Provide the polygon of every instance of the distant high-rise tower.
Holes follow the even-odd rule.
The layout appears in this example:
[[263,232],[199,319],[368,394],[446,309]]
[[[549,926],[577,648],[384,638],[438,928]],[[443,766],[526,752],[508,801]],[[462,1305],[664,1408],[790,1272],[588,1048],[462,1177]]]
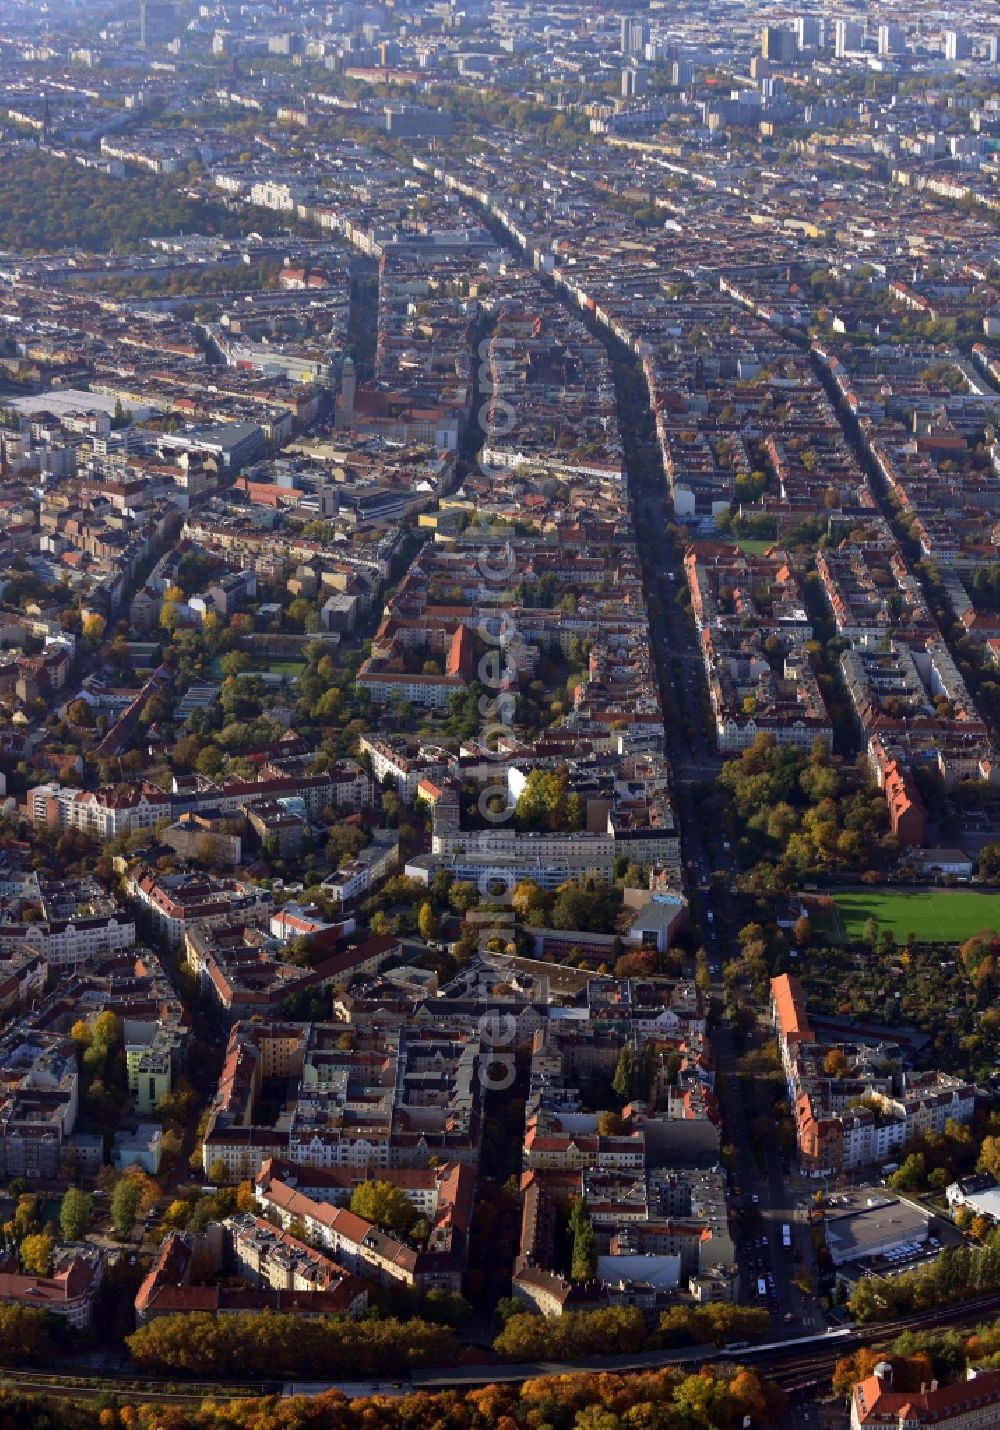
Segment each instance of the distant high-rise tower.
[[644,67],[634,62],[622,71],[621,92],[623,98],[635,98],[645,93],[647,73]]
[[647,26],[642,19],[629,16],[623,16],[620,21],[621,41],[621,50],[624,55],[641,55],[649,38]]
[[147,44],[147,0],[139,0],[139,44],[140,48],[145,49]]
[[340,394],[336,404],[336,425],[340,427],[349,427],[353,425],[354,408],[356,393],[356,370],[352,357],[346,356],[343,363]]
[[822,48],[825,42],[825,23],[822,18],[813,16],[797,16],[795,23],[795,28],[799,52]]
[[951,30],[944,33],[944,51],[946,60],[952,62],[967,60],[972,56],[972,45],[970,37],[964,32]]
[[835,54],[837,58],[843,58],[849,53],[861,51],[864,45],[864,23],[839,18],[835,23]]
[[773,62],[790,63],[798,56],[798,38],[795,31],[776,25],[765,25],[761,33],[761,52],[763,57]]
[[883,57],[904,54],[906,50],[906,32],[903,26],[896,24],[886,23],[879,26],[878,33],[878,54]]

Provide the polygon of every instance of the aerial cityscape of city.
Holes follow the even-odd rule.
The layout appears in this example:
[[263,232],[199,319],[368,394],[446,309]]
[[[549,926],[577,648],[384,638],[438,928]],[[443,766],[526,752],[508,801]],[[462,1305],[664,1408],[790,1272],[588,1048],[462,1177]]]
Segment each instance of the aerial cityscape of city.
[[24,1429],[751,1430],[1000,1430],[1000,12],[996,3],[704,0],[0,0],[0,1426]]

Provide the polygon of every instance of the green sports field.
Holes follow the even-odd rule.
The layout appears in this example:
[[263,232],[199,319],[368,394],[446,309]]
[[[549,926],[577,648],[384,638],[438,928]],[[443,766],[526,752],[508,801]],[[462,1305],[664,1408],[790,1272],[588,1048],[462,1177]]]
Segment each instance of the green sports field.
[[915,890],[869,891],[842,891],[833,895],[840,935],[850,940],[862,940],[865,922],[871,917],[877,921],[880,930],[891,929],[896,940],[902,943],[911,932],[917,942],[960,942],[986,929],[1000,930],[1000,895],[987,892],[939,890]]
[[[737,537],[731,539],[733,544],[737,546],[741,551],[748,555],[759,556],[777,543],[777,538],[762,539]],[[731,540],[724,537],[723,540]]]

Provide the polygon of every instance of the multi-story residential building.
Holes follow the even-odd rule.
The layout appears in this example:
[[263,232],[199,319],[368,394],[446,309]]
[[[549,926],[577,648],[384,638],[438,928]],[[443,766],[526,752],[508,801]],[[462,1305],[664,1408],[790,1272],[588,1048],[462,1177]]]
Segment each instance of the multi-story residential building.
[[76,1125],[79,1103],[79,1079],[75,1046],[68,1037],[38,1033],[15,1025],[0,1042],[0,1064],[4,1077],[4,1091],[0,1103],[0,1164],[7,1179],[21,1175],[31,1182],[56,1179]]
[[898,549],[891,550],[886,558],[884,533],[868,546],[855,541],[818,554],[816,568],[839,635],[861,645],[881,645],[890,632],[930,635],[935,631],[934,621],[916,577],[911,573]]
[[[255,925],[224,921],[217,924],[195,923],[187,929],[184,942],[186,963],[199,980],[204,994],[227,1021],[279,1016],[286,1000],[295,994],[371,975],[398,953],[399,941],[393,936],[375,937],[358,946],[337,952],[333,949],[340,935],[346,931],[346,925],[330,925],[321,933],[317,932],[317,953],[322,952],[322,945],[329,945],[330,951],[310,968],[282,961],[282,939]],[[278,915],[279,926],[285,929],[284,920]]]
[[190,810],[162,831],[161,840],[184,859],[205,859],[215,865],[236,866],[242,861],[242,842],[239,832],[240,822],[230,816],[222,816],[213,811],[195,812]]
[[397,832],[389,829],[373,830],[370,844],[356,856],[322,881],[322,887],[338,904],[347,905],[361,897],[396,870],[399,862],[399,837]]
[[341,1290],[347,1297],[346,1315],[353,1318],[363,1314],[368,1302],[368,1286],[322,1253],[264,1219],[248,1213],[228,1220],[224,1224],[230,1241],[237,1273],[251,1285],[298,1292]]
[[929,1425],[945,1430],[991,1430],[1000,1416],[1000,1371],[970,1370],[965,1380],[942,1386],[936,1381],[918,1391],[893,1390],[893,1366],[888,1362],[880,1362],[866,1379],[855,1383],[851,1396],[851,1430],[916,1430]]
[[357,682],[377,702],[386,703],[396,698],[412,704],[434,708],[445,707],[453,696],[465,690],[472,676],[473,639],[470,630],[464,625],[458,625],[453,632],[441,674],[417,673],[393,668],[391,646],[384,644],[389,633],[384,622],[373,644],[372,652],[358,673]]
[[348,1209],[317,1200],[278,1178],[267,1165],[255,1180],[258,1203],[284,1226],[301,1219],[313,1239],[329,1249],[340,1264],[380,1285],[388,1286],[398,1282],[424,1292],[432,1290],[459,1291],[468,1254],[468,1238],[471,1222],[475,1173],[468,1167],[437,1168],[438,1192],[428,1245],[424,1250],[383,1232]]
[[30,1003],[43,992],[47,978],[48,966],[46,959],[31,946],[10,946],[4,938],[4,929],[0,927],[0,1012],[7,1014]]
[[287,860],[297,854],[302,848],[307,830],[306,821],[289,801],[268,800],[256,802],[245,807],[244,814],[248,830],[256,837],[265,853]]
[[14,1272],[0,1273],[0,1304],[38,1311],[61,1317],[76,1331],[85,1330],[90,1324],[94,1302],[102,1280],[103,1262],[101,1249],[88,1245],[72,1245],[58,1248],[53,1257],[53,1265],[47,1276]]
[[[477,1071],[484,1046],[480,1035],[445,1035],[418,1027],[381,1032],[350,1050],[342,1047],[343,1024],[286,1025],[263,1022],[235,1025],[231,1034],[226,1059],[203,1142],[203,1157],[206,1167],[220,1161],[232,1181],[254,1176],[267,1159],[280,1158],[306,1170],[303,1175],[338,1169],[421,1168],[433,1157],[476,1167],[481,1135],[481,1088]],[[254,1114],[265,1078],[297,1078],[295,1098],[273,1126],[257,1125]]]
[[450,767],[451,757],[447,751],[437,749],[422,751],[418,754],[411,754],[402,738],[382,737],[367,734],[360,737],[359,750],[370,758],[373,776],[380,783],[392,780],[403,804],[413,804],[420,780],[443,775]]
[[[770,734],[777,742],[810,751],[817,739],[831,749],[832,729],[819,686],[803,647],[813,633],[789,558],[780,549],[760,558],[745,557],[738,549],[707,542],[694,544],[685,555],[685,570],[702,651],[719,749],[729,754],[749,747],[760,733]],[[783,663],[779,674],[773,663],[775,646]]]
[[301,768],[286,774],[286,762],[282,759],[264,767],[258,780],[231,780],[218,787],[205,781],[195,795],[169,794],[148,783],[112,785],[96,791],[85,791],[51,782],[32,788],[25,801],[28,818],[35,824],[74,829],[106,842],[125,834],[154,829],[162,822],[180,818],[186,813],[214,812],[221,817],[242,814],[245,808],[264,802],[293,798],[302,800],[309,817],[318,817],[326,807],[362,808],[371,803],[371,785],[366,773],[353,761],[340,760],[332,770],[313,774]]
[[36,787],[29,792],[27,803],[28,817],[34,823],[74,829],[106,842],[128,833],[152,829],[171,814],[171,797],[152,785],[134,786],[130,785],[112,786],[96,791],[84,791],[51,783]]
[[600,1167],[606,1169],[641,1170],[645,1164],[645,1138],[640,1130],[621,1136],[602,1136],[597,1133],[595,1117],[593,1131],[579,1132],[563,1130],[559,1116],[540,1113],[530,1121],[525,1134],[523,1149],[524,1165],[527,1170],[578,1171],[586,1168]]
[[149,912],[156,927],[174,949],[181,947],[187,931],[196,924],[213,928],[224,927],[235,923],[267,925],[274,900],[271,892],[256,885],[199,874],[180,873],[164,875],[139,865],[128,877],[126,887],[129,896]]
[[[60,981],[54,991],[24,1020],[25,1025],[45,1034],[68,1034],[76,1021],[91,1021],[103,1012],[111,1012],[121,1021],[130,1089],[140,1113],[149,1114],[160,1098],[170,1091],[182,1067],[188,1031],[182,1005],[155,954],[143,947],[103,960]],[[145,1074],[156,1086],[140,1081]]]
[[[817,1174],[852,1170],[889,1161],[917,1136],[941,1134],[949,1120],[961,1125],[972,1121],[977,1088],[959,1078],[938,1072],[914,1074],[903,1071],[900,1051],[890,1046],[819,1045],[809,1024],[802,990],[794,976],[783,975],[771,980],[772,1012],[795,1122],[800,1165],[804,1171]],[[891,1076],[878,1069],[888,1066],[896,1069]],[[829,1070],[833,1060],[840,1077]]]
[[936,635],[911,641],[893,640],[876,644],[857,644],[841,656],[841,667],[869,764],[886,800],[892,829],[904,847],[924,844],[926,836],[926,814],[913,775],[914,768],[926,767],[942,778],[948,788],[959,781],[992,779],[996,761],[988,730],[971,701],[964,680],[944,642]]
[[815,1034],[809,1024],[804,991],[798,979],[793,975],[783,975],[771,980],[771,1014],[786,1077],[791,1078],[793,1065],[800,1044],[811,1044],[816,1042]]
[[30,942],[38,946],[51,969],[74,970],[131,948],[135,941],[135,925],[133,917],[126,912],[117,910],[110,914],[74,917],[64,920],[54,919],[31,928],[28,935]]
[[126,1050],[126,1063],[129,1090],[133,1097],[136,1112],[142,1115],[152,1114],[158,1103],[170,1093],[173,1079],[173,1060],[167,1039],[147,1045],[131,1043]]
[[[230,1278],[213,1285],[191,1284],[196,1253],[201,1251],[220,1269],[225,1258],[226,1231],[236,1232],[256,1218],[235,1219],[224,1227],[216,1224],[209,1228],[207,1235],[196,1238],[184,1232],[171,1232],[163,1242],[151,1268],[141,1284],[133,1305],[138,1326],[161,1316],[197,1313],[217,1315],[251,1315],[269,1311],[308,1319],[361,1314],[367,1304],[368,1288],[364,1282],[306,1246],[278,1231],[269,1223],[262,1223],[256,1245],[250,1230],[241,1238],[240,1249],[245,1253],[246,1273],[253,1284],[233,1286]],[[308,1267],[317,1270],[316,1282],[308,1283]],[[282,1280],[306,1282],[302,1287],[279,1284]],[[290,1274],[284,1279],[279,1271],[283,1265]],[[316,1266],[321,1260],[328,1270]]]
[[[545,1315],[559,1315],[585,1304],[655,1305],[657,1296],[694,1283],[698,1300],[736,1300],[739,1286],[735,1246],[730,1226],[723,1178],[717,1171],[631,1171],[601,1167],[578,1170],[530,1170],[523,1174],[521,1239],[513,1280],[514,1296]],[[583,1196],[599,1250],[594,1284],[575,1289],[555,1271],[556,1245],[554,1235],[556,1202]]]

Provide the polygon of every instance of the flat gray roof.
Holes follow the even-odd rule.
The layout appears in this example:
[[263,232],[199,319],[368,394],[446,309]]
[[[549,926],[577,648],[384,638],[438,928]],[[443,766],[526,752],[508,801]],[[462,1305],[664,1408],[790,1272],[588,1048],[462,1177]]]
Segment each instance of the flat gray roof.
[[931,1216],[910,1203],[894,1199],[883,1198],[878,1205],[828,1219],[825,1228],[828,1246],[835,1263],[876,1255],[883,1249],[912,1240],[921,1240],[926,1237],[931,1220]]

